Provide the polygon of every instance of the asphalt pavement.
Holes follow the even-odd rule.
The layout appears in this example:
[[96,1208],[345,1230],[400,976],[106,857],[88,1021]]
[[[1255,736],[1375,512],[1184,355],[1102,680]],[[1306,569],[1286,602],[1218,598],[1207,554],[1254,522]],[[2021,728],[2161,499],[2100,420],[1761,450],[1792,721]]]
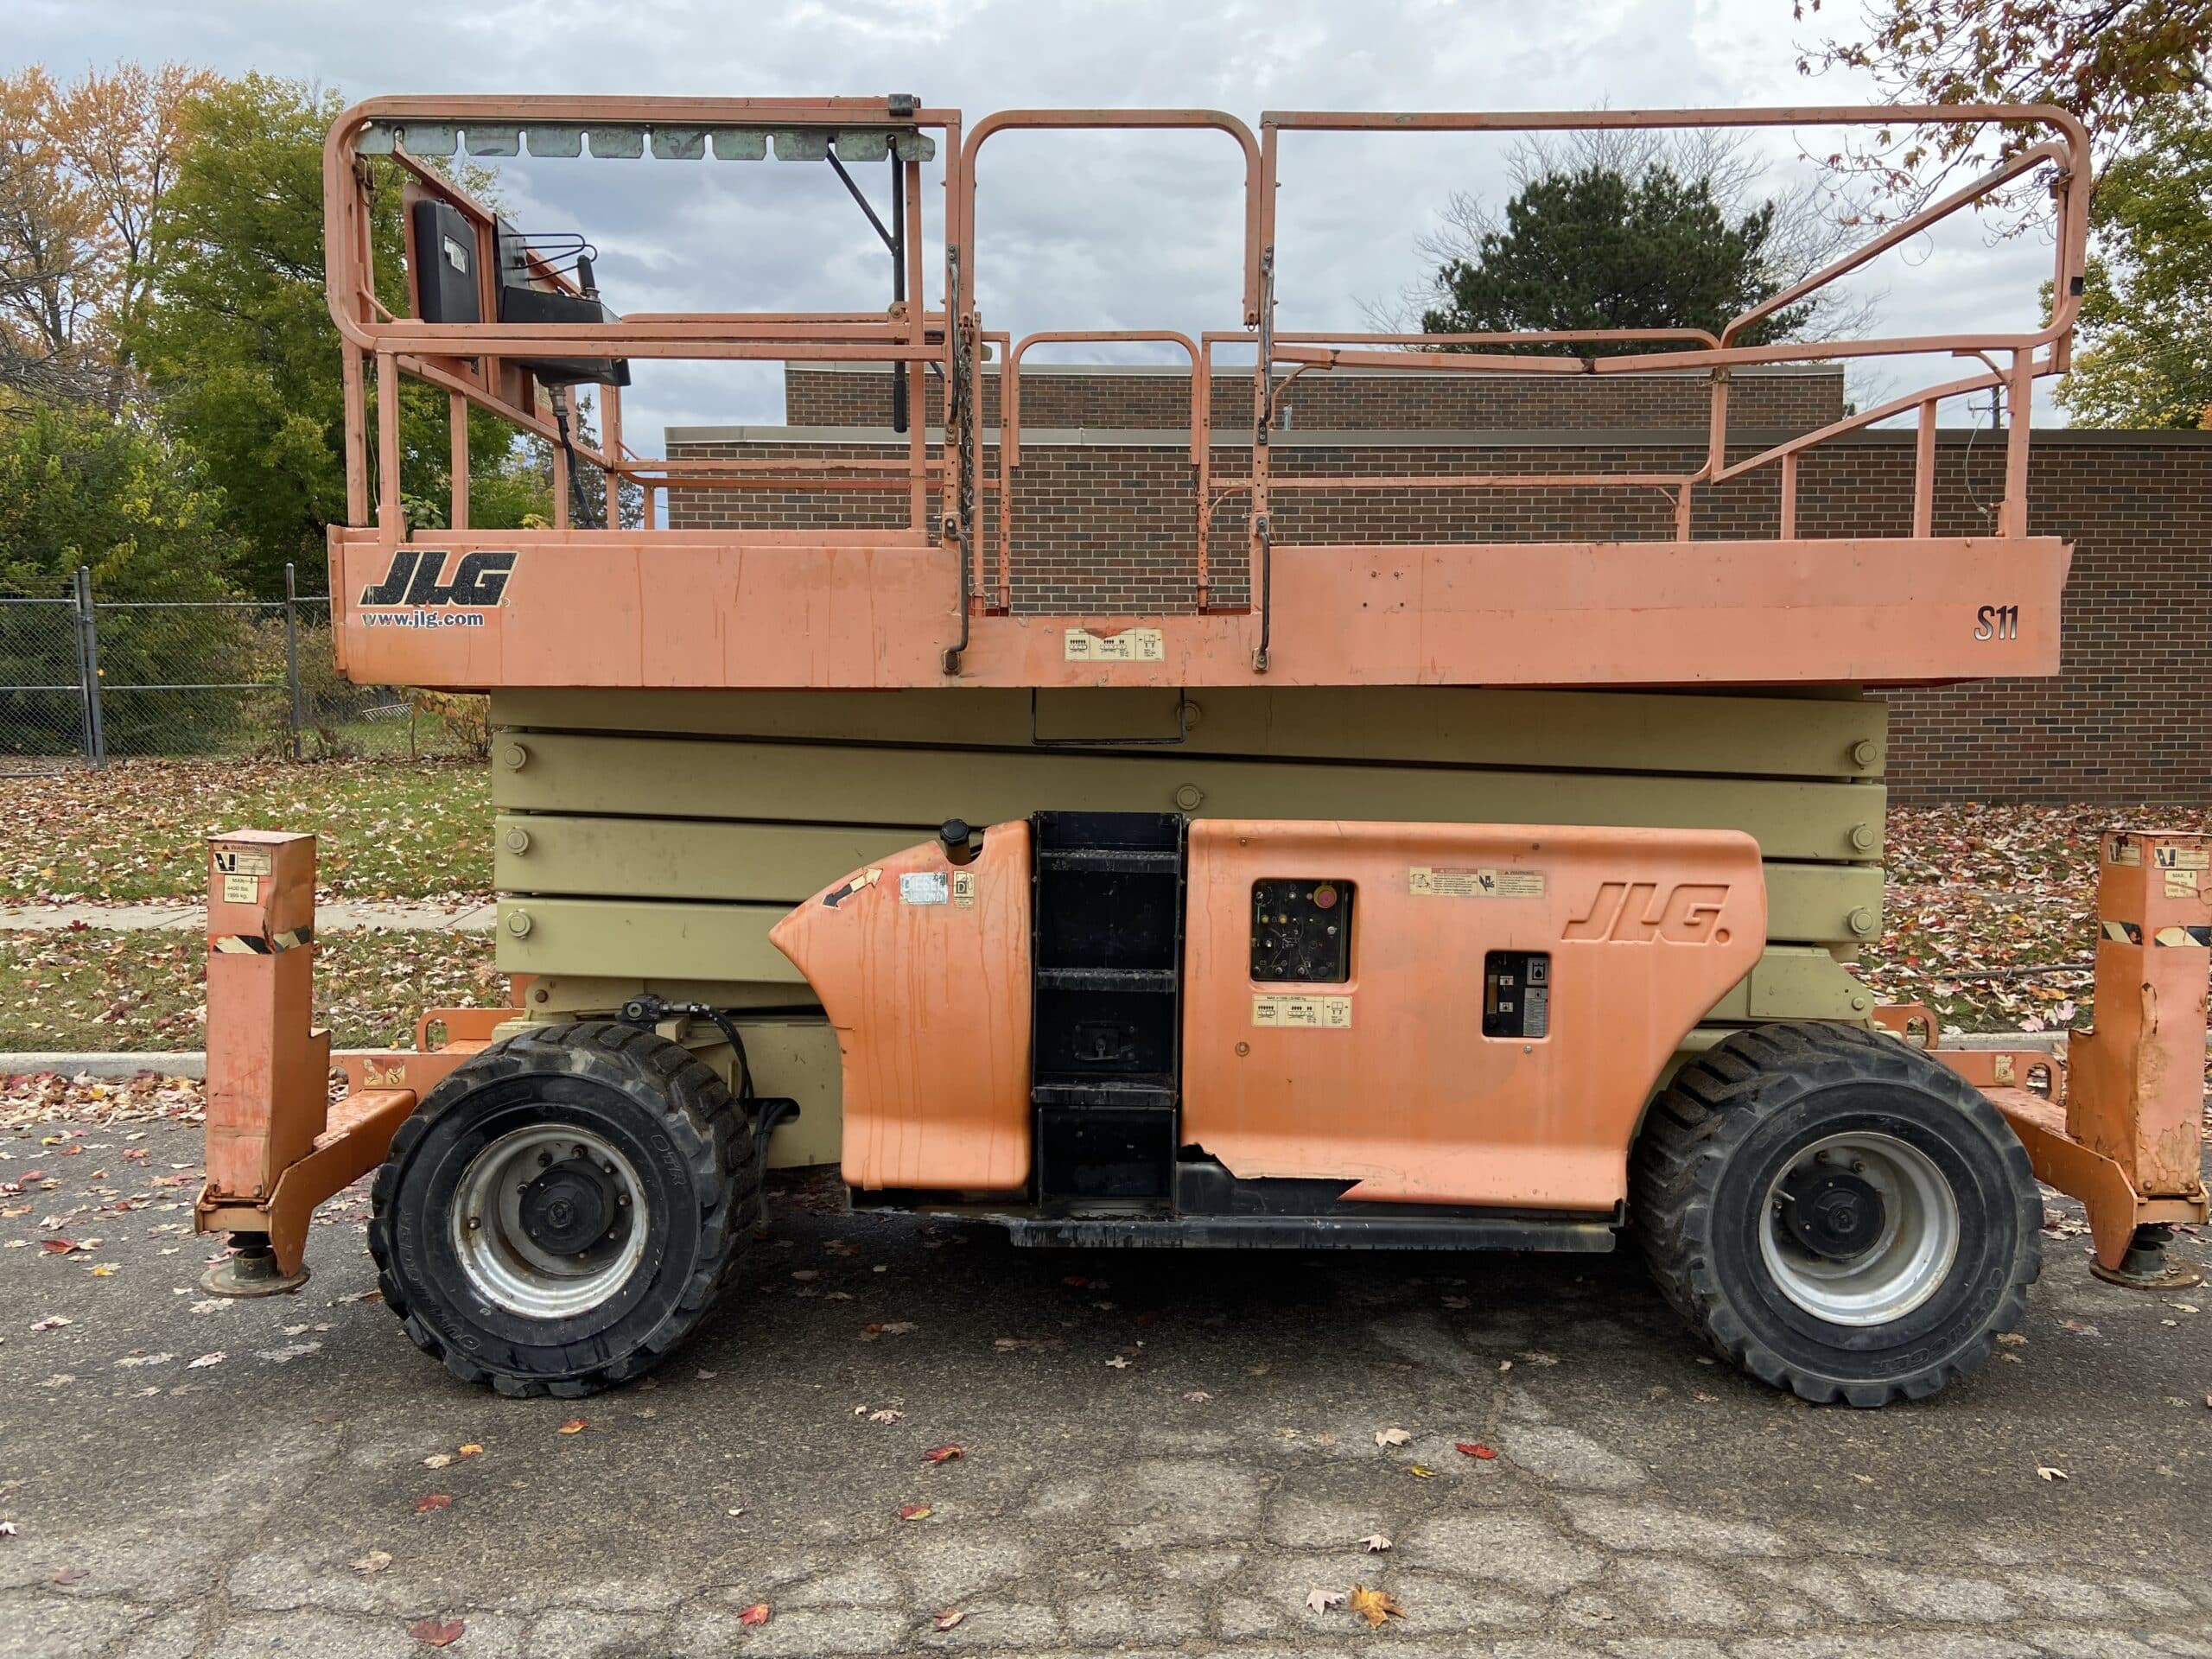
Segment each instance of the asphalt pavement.
[[1633,1257],[1024,1253],[986,1229],[829,1214],[823,1184],[785,1183],[770,1236],[705,1333],[651,1382],[581,1402],[511,1402],[459,1382],[411,1346],[375,1295],[358,1189],[324,1211],[302,1292],[257,1302],[216,1301],[196,1286],[210,1248],[188,1232],[200,1135],[175,1121],[0,1124],[0,1655],[41,1658],[425,1655],[438,1638],[466,1659],[958,1652],[1510,1655],[1521,1659],[1857,1659],[2212,1653],[2212,1290],[2130,1293],[2090,1278],[2084,1240],[2056,1220],[2024,1335],[1984,1372],[1929,1402],[1868,1413],[1808,1407],[1714,1364],[1658,1299]]

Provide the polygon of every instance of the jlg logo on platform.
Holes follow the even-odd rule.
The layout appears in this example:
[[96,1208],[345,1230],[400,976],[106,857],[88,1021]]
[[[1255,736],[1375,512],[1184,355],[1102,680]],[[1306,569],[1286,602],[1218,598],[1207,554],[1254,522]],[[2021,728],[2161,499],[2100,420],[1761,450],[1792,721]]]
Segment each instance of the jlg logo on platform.
[[477,551],[461,556],[450,582],[439,582],[448,554],[446,550],[402,548],[395,555],[382,581],[365,588],[358,602],[363,607],[495,607],[500,604],[518,555],[513,551]]
[[1657,883],[1602,883],[1585,915],[1570,920],[1561,936],[1567,940],[1611,940],[1619,942],[1647,942],[1656,938],[1685,943],[1704,943],[1712,938],[1718,917],[1731,889],[1726,885],[1677,884],[1661,899]]

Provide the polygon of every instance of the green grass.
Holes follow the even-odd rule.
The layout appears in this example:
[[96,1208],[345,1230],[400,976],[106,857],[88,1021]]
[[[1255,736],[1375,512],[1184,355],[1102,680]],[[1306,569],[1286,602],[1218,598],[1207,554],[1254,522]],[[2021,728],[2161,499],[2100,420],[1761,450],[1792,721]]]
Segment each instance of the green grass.
[[[96,930],[0,933],[0,1053],[26,1051],[190,1051],[204,1047],[205,938],[197,929],[116,932]],[[493,1005],[505,1002],[505,980],[495,971],[490,936],[365,930],[326,935],[315,942],[315,1018],[331,1027],[336,1047],[411,1046],[414,1024],[426,1007]]]
[[311,831],[319,836],[318,884],[326,899],[415,899],[487,894],[492,880],[493,817],[487,768],[480,762],[379,760],[315,763],[132,761],[53,776],[0,780],[0,903],[204,901],[207,887],[206,842],[209,836],[244,827]]

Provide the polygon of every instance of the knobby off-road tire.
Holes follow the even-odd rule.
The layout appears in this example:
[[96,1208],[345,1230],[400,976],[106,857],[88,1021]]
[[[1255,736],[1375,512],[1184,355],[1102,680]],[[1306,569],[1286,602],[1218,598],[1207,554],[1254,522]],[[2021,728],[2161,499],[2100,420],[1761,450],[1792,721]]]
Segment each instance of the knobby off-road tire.
[[502,1395],[579,1396],[643,1375],[697,1328],[749,1249],[759,1180],[752,1123],[715,1072],[675,1041],[618,1023],[594,1021],[536,1027],[471,1058],[436,1086],[402,1127],[375,1181],[369,1241],[384,1298],[416,1344],[464,1381],[488,1382]]
[[1779,1024],[1739,1032],[1684,1067],[1650,1109],[1630,1157],[1633,1221],[1651,1270],[1668,1301],[1725,1357],[1754,1376],[1815,1402],[1871,1407],[1927,1396],[1987,1361],[1999,1335],[2017,1326],[2040,1265],[2041,1203],[2024,1150],[1990,1101],[1941,1064],[1890,1036],[1840,1025]]

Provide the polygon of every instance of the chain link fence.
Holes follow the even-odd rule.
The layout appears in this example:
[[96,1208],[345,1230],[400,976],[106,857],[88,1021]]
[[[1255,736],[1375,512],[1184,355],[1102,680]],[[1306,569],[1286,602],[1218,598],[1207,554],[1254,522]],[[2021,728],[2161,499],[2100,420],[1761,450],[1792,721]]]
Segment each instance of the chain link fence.
[[82,569],[67,595],[0,599],[0,775],[25,775],[133,756],[323,759],[482,754],[487,740],[484,699],[402,688],[356,685],[340,678],[333,664],[329,600],[296,593],[289,566],[284,601],[99,601]]

